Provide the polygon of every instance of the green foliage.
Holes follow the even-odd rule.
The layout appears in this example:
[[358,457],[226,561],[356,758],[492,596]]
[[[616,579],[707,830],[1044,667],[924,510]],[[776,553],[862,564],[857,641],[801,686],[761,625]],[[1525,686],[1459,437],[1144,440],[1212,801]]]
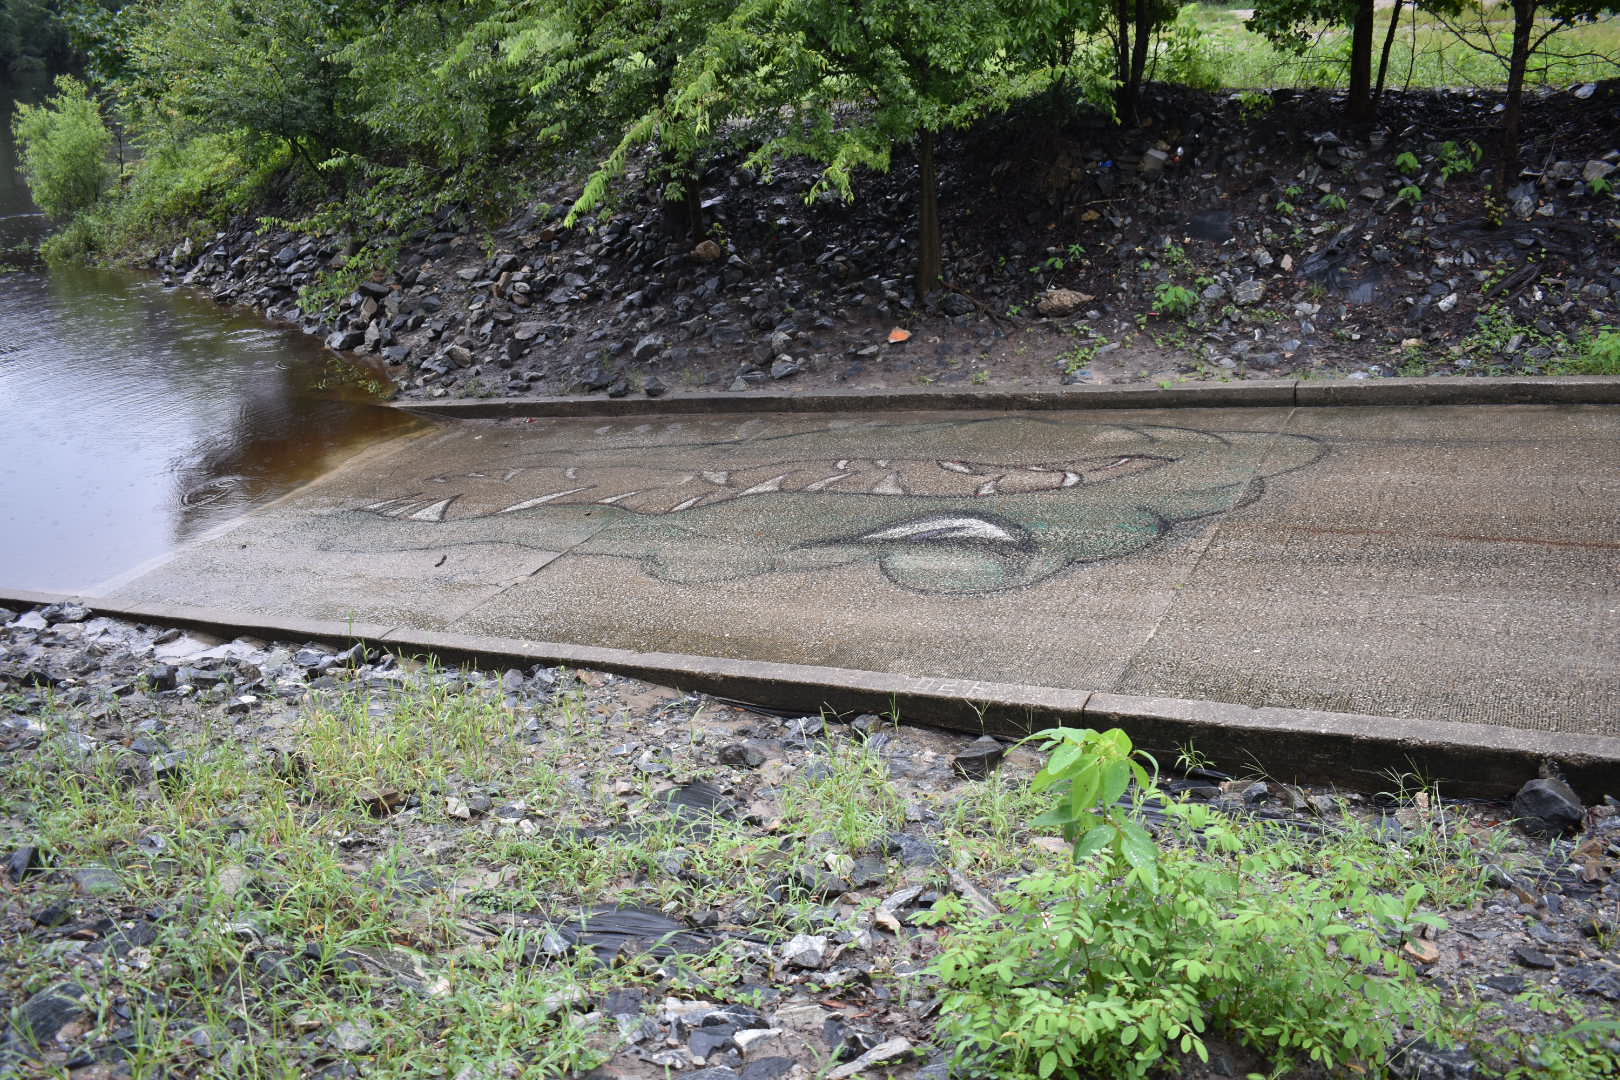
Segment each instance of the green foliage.
[[1589,335],[1579,344],[1576,355],[1555,367],[1558,374],[1620,375],[1620,327],[1603,327]]
[[1422,168],[1421,163],[1417,156],[1411,151],[1403,151],[1394,160],[1395,169],[1408,176],[1416,175]]
[[1519,1006],[1563,1021],[1569,1026],[1547,1033],[1526,1033],[1510,1022],[1500,1004],[1485,1012],[1479,1029],[1497,1031],[1496,1038],[1481,1041],[1472,1048],[1494,1075],[1506,1080],[1608,1080],[1620,1073],[1620,1020],[1589,1020],[1577,1004],[1556,1001],[1538,986],[1515,997]]
[[56,92],[39,107],[19,103],[12,127],[20,150],[21,169],[36,203],[53,219],[64,220],[94,204],[112,178],[112,167],[107,157],[114,140],[85,84],[63,75],[55,81]]
[[1446,141],[1440,146],[1439,155],[1442,177],[1448,181],[1458,176],[1470,174],[1476,169],[1484,153],[1478,143],[1472,141],[1462,144],[1452,141]]
[[1252,124],[1269,114],[1274,104],[1272,97],[1267,91],[1247,90],[1240,93],[1237,98],[1240,114],[1245,123]]
[[1403,185],[1397,192],[1396,201],[1407,203],[1414,208],[1422,202],[1423,197],[1422,188],[1414,184]]
[[[1160,792],[1124,732],[1055,728],[1032,737],[1052,752],[1033,786],[1056,792],[1059,804],[1031,824],[1059,827],[1074,849],[1073,869],[1030,874],[1000,897],[1006,917],[977,916],[955,897],[937,903],[930,918],[952,928],[932,969],[944,984],[941,1027],[966,1073],[999,1077],[1145,1076],[1179,1054],[1207,1060],[1206,1033],[1234,1038],[1283,1065],[1305,1058],[1328,1071],[1380,1065],[1401,1024],[1426,1028],[1438,1013],[1437,993],[1418,982],[1390,943],[1394,937],[1434,918],[1417,911],[1424,890],[1415,884],[1398,898],[1375,893],[1343,870],[1288,871],[1267,851],[1250,852],[1230,825],[1207,806],[1169,801]],[[1157,805],[1173,832],[1198,843],[1161,849],[1137,818],[1142,806]]]
[[75,218],[71,224],[45,241],[44,254],[53,261],[122,257],[168,245],[183,237],[220,229],[232,215],[248,212],[259,200],[275,175],[291,162],[287,147],[269,148],[240,133],[194,133],[187,135],[167,131],[155,133],[142,143],[143,156],[137,168],[129,171],[124,186]]
[[0,0],[0,77],[25,75],[50,70],[59,70],[67,64],[73,52],[69,33],[58,4],[45,0]]
[[1154,302],[1156,310],[1162,314],[1177,317],[1185,317],[1195,311],[1198,305],[1198,294],[1185,287],[1169,283],[1160,283],[1155,287]]
[[1334,193],[1327,193],[1320,198],[1319,204],[1326,212],[1339,213],[1344,212],[1348,205],[1346,199],[1341,195]]
[[[1167,31],[1161,34],[1159,55],[1152,74],[1158,79],[1203,90],[1212,90],[1221,86],[1220,60],[1212,47],[1212,43],[1188,7],[1177,12]],[[1269,95],[1262,95],[1266,102],[1269,108]]]
[[[384,7],[374,24],[336,51],[334,60],[344,65],[355,92],[355,120],[364,131],[372,159],[396,162],[402,157],[432,165],[452,166],[499,152],[518,139],[533,144],[550,142],[544,117],[537,117],[528,94],[529,86],[541,73],[535,64],[524,62],[495,63],[496,49],[464,44],[503,7],[492,0],[451,3],[443,1]],[[590,105],[600,107],[600,98],[591,98]]]

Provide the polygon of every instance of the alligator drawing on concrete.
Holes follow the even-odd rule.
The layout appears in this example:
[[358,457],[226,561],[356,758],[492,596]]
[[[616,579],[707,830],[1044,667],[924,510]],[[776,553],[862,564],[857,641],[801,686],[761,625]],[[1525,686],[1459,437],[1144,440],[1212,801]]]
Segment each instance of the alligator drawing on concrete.
[[[896,586],[927,593],[984,593],[1031,585],[1070,567],[1134,555],[1172,538],[1180,526],[1210,518],[1260,498],[1268,478],[1310,465],[1325,453],[1321,444],[1303,436],[1017,417],[807,432],[770,438],[647,450],[583,451],[562,464],[539,457],[510,461],[479,473],[426,478],[414,491],[352,508],[362,539],[352,550],[417,550],[492,543],[633,560],[658,579],[679,583],[728,581],[773,572],[815,571],[870,561]],[[839,450],[874,444],[905,449],[897,456],[838,456]],[[345,531],[355,545],[355,520]]]

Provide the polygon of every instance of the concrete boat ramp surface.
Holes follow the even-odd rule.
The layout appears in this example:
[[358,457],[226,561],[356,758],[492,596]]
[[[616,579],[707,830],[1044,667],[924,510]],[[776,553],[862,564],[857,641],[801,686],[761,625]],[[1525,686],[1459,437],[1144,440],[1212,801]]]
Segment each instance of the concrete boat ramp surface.
[[522,655],[671,654],[673,669],[709,658],[758,687],[780,672],[840,669],[869,688],[926,686],[958,699],[1021,688],[1027,702],[1077,700],[1116,715],[1210,709],[1253,718],[1342,714],[1377,737],[1379,717],[1414,722],[1448,739],[1510,745],[1520,753],[1620,761],[1620,407],[1604,404],[1429,407],[1212,408],[592,417],[456,421],[381,446],[228,530],[101,592],[115,610],[220,609],[245,626],[311,622],[422,641],[505,642]]

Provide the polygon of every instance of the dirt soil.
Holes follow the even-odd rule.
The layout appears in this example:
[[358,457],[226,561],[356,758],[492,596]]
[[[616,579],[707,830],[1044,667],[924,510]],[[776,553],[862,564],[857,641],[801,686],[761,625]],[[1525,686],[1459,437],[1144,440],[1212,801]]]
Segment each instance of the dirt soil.
[[[448,206],[429,230],[383,240],[398,250],[377,264],[353,238],[259,231],[246,220],[206,245],[185,244],[152,260],[172,280],[269,313],[387,370],[405,397],[660,393],[673,389],[971,384],[1009,387],[1283,377],[1558,373],[1593,330],[1620,321],[1620,81],[1535,93],[1527,105],[1523,173],[1501,198],[1486,194],[1498,93],[1460,91],[1389,93],[1379,128],[1359,135],[1341,125],[1339,95],[1301,90],[1237,96],[1151,86],[1142,127],[1124,130],[1083,114],[1057,122],[1035,110],[992,118],[944,140],[942,179],[946,287],[919,300],[912,285],[916,164],[902,149],[890,174],[859,177],[857,202],[804,201],[816,170],[789,164],[766,184],[722,156],[704,176],[700,237],[667,229],[659,202],[632,180],[620,205],[570,229],[560,223],[576,188],[556,182],[515,219],[488,229]],[[313,311],[299,308],[300,292],[347,268],[346,292]]]
[[[555,669],[440,671],[408,658],[310,643],[215,638],[104,618],[60,605],[0,618],[0,1004],[0,1072],[28,1077],[255,1075],[272,1050],[307,1076],[360,1077],[398,1058],[390,1016],[419,1017],[422,1063],[448,1061],[460,1026],[479,1019],[466,1000],[493,962],[492,1000],[541,973],[586,965],[591,986],[561,1002],[553,1038],[582,1031],[604,1062],[593,1078],[744,1080],[883,1074],[944,1080],[951,1074],[937,1033],[938,982],[925,970],[950,930],[916,918],[952,892],[987,906],[1012,878],[1066,858],[1063,842],[1026,829],[1036,752],[882,717],[795,717],[593,672]],[[1288,836],[1325,839],[1371,829],[1397,892],[1415,879],[1444,884],[1446,929],[1409,938],[1404,954],[1452,998],[1501,1015],[1485,1043],[1507,1048],[1620,1010],[1620,802],[1574,810],[1565,833],[1525,834],[1506,805],[1449,801],[1406,781],[1378,793],[1311,788],[1184,763],[1167,788]],[[1471,1050],[1435,1051],[1420,1040],[1403,1044],[1392,1065],[1399,1076],[1494,1076]],[[545,1047],[503,1037],[464,1078],[524,1075]],[[1252,1053],[1215,1040],[1209,1065],[1171,1062],[1171,1076],[1234,1077],[1264,1066]],[[403,773],[355,773],[350,757],[397,739],[411,740]],[[473,715],[489,738],[441,761],[432,756],[439,735]],[[329,867],[335,880],[299,877],[303,864]],[[336,889],[340,903],[311,904],[306,892]],[[422,699],[434,703],[434,724],[411,718]],[[354,741],[332,721],[374,727]],[[1505,1048],[1497,1062],[1532,1064]]]

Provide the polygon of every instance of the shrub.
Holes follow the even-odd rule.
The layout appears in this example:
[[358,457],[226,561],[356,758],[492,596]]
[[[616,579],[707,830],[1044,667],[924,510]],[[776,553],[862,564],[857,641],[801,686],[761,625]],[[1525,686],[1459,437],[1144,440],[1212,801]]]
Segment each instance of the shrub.
[[1575,356],[1558,366],[1558,374],[1620,375],[1620,327],[1605,327],[1582,339]]
[[1162,314],[1178,317],[1185,317],[1197,309],[1198,295],[1188,288],[1168,283],[1161,283],[1155,287],[1154,302],[1156,309]]
[[[1400,898],[1382,896],[1344,874],[1326,876],[1281,868],[1266,852],[1251,853],[1210,807],[1168,801],[1140,765],[1124,732],[1057,729],[1036,736],[1054,751],[1034,784],[1060,791],[1059,805],[1033,823],[1060,827],[1074,849],[1074,869],[1031,874],[1001,896],[1007,918],[976,917],[955,897],[940,901],[930,918],[953,928],[933,969],[945,985],[941,1024],[967,1074],[1003,1077],[1144,1076],[1177,1052],[1207,1059],[1204,1037],[1208,1030],[1241,1041],[1282,1064],[1303,1056],[1326,1069],[1379,1067],[1403,1025],[1426,1026],[1437,1013],[1438,996],[1418,983],[1384,936],[1434,918],[1414,915],[1423,888],[1414,885]],[[1161,850],[1137,817],[1148,801],[1197,844]],[[1135,799],[1119,803],[1135,779]]]
[[108,156],[113,139],[85,85],[67,75],[56,79],[56,92],[38,107],[19,103],[12,127],[20,149],[21,169],[36,203],[51,218],[62,221],[95,204],[113,175]]

